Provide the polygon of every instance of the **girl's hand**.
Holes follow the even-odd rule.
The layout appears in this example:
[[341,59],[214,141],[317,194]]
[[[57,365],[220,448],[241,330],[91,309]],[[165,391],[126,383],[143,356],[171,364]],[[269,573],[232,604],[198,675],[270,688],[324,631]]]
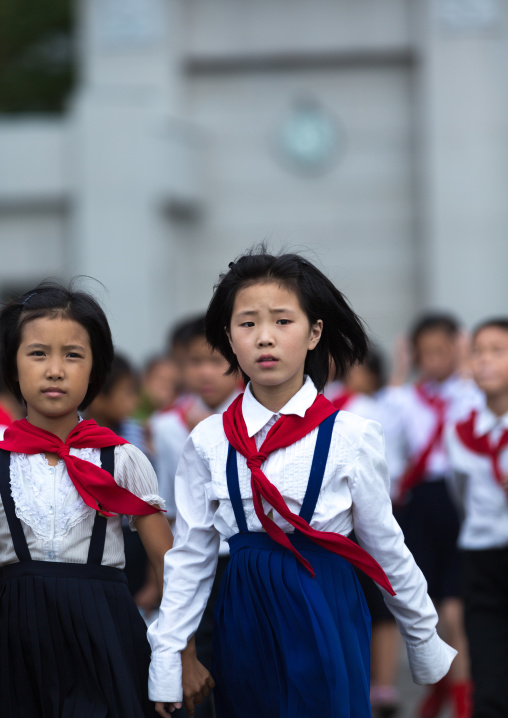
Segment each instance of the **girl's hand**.
[[169,703],[155,702],[155,710],[158,714],[164,718],[171,714],[177,709],[182,708],[182,703]]
[[189,641],[187,648],[182,653],[182,675],[183,699],[189,718],[193,718],[195,714],[195,705],[201,704],[210,693],[215,685],[214,681],[208,670],[198,661],[196,654],[194,638]]

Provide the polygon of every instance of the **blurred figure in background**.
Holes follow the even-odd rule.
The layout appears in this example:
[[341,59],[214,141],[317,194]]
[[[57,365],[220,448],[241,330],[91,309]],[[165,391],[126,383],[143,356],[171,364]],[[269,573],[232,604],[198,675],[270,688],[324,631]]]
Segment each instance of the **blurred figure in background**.
[[[385,436],[385,453],[391,476],[399,471],[402,463],[400,429],[398,422],[385,408],[382,398],[386,375],[383,357],[380,351],[371,344],[364,362],[353,366],[344,377],[342,381],[335,381],[325,389],[325,394],[338,409],[348,411],[367,419],[375,420],[382,425]],[[357,575],[364,592],[372,619],[371,658],[371,703],[374,715],[379,718],[389,718],[396,715],[400,702],[398,690],[396,686],[400,652],[400,636],[394,618],[385,604],[381,593],[375,583],[362,572],[357,570]]]
[[474,379],[485,395],[486,405],[477,412],[472,412],[467,420],[449,428],[447,435],[449,452],[454,472],[454,487],[464,513],[464,518],[459,538],[459,546],[463,554],[462,564],[465,607],[465,623],[469,644],[474,692],[473,718],[505,718],[508,714],[508,495],[508,316],[488,320],[479,325],[473,336],[472,367]]
[[176,510],[174,494],[174,480],[180,455],[188,435],[197,424],[212,413],[222,413],[237,395],[238,377],[225,374],[229,366],[220,354],[211,351],[206,341],[204,315],[178,326],[178,364],[181,370],[182,383],[185,389],[173,406],[154,415],[151,423],[151,433],[155,451],[159,488],[166,501],[168,518],[173,521],[176,516]]
[[[240,382],[237,375],[227,375],[229,364],[219,352],[211,350],[205,337],[205,319],[204,315],[178,326],[177,356],[181,368],[185,393],[173,407],[154,416],[151,423],[151,429],[155,451],[159,490],[166,501],[168,519],[175,520],[177,507],[175,499],[174,486],[177,465],[186,440],[194,427],[207,416],[225,411],[240,391]],[[196,635],[197,658],[210,670],[211,665],[212,647],[213,611],[219,587],[229,556],[228,542],[222,542],[215,579],[209,601]],[[209,698],[201,705],[196,707],[196,717],[208,718],[214,715],[213,701]],[[178,710],[174,715],[180,715]]]
[[114,431],[120,436],[139,448],[148,455],[147,447],[141,425],[133,417],[138,405],[140,397],[140,384],[138,375],[131,363],[122,355],[116,354],[114,358],[112,368],[103,389],[91,404],[87,411],[87,416],[94,419],[99,425],[104,426]]
[[141,378],[141,393],[134,417],[143,424],[156,412],[170,407],[176,401],[180,384],[180,374],[175,361],[165,356],[155,356],[146,363]]
[[7,389],[0,372],[0,439],[2,438],[5,430],[14,420],[23,418],[25,415],[24,409],[11,392]]
[[440,618],[439,629],[444,639],[459,651],[448,677],[431,688],[419,708],[419,718],[435,718],[451,699],[455,718],[469,718],[471,709],[468,652],[463,627],[462,604],[458,573],[459,559],[457,544],[460,517],[447,489],[452,470],[444,442],[445,423],[455,423],[467,417],[472,409],[482,404],[481,394],[471,380],[463,376],[464,358],[464,342],[457,319],[447,314],[435,313],[419,317],[412,330],[410,341],[417,378],[414,383],[398,387],[388,387],[383,394],[384,410],[398,417],[407,463],[398,483],[395,500],[399,505],[400,522],[409,548],[427,579],[429,593],[436,604]]

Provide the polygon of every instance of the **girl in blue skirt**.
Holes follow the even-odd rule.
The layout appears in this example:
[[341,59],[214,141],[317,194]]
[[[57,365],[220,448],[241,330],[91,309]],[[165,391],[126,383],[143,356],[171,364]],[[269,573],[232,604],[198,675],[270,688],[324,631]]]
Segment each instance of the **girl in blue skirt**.
[[13,393],[25,403],[27,419],[12,423],[0,444],[0,697],[2,718],[142,718],[156,714],[149,700],[147,686],[150,650],[143,621],[131,597],[123,571],[124,559],[121,514],[126,514],[138,530],[162,586],[163,556],[171,545],[171,533],[157,493],[157,480],[151,465],[140,450],[91,420],[81,420],[77,412],[87,406],[100,390],[108,374],[114,354],[111,334],[104,312],[90,295],[47,283],[7,304],[0,313],[0,352],[3,378]]
[[[148,631],[152,649],[149,692],[161,716],[179,707],[182,697],[182,652],[197,629],[212,585],[221,535],[229,541],[231,555],[215,610],[213,676],[216,682],[215,701],[218,718],[369,718],[370,618],[353,566],[359,567],[378,583],[406,642],[414,681],[433,684],[446,674],[455,654],[436,634],[437,615],[428,596],[424,578],[404,544],[402,533],[392,514],[382,432],[377,423],[334,408],[320,393],[327,382],[330,360],[341,374],[366,355],[367,341],[363,326],[340,292],[316,267],[296,254],[272,256],[262,248],[231,263],[216,288],[207,313],[207,340],[229,360],[230,372],[241,371],[248,386],[223,415],[209,417],[195,428],[185,446],[176,478],[177,519],[174,548],[165,557],[165,582],[172,590],[165,593],[158,622]],[[184,687],[189,686],[200,665],[185,660]],[[347,539],[354,529],[360,547]]]

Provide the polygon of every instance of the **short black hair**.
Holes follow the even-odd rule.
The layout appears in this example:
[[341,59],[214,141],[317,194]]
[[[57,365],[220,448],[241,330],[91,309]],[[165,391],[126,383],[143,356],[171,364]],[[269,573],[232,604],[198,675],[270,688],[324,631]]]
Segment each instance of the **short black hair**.
[[74,291],[71,286],[55,281],[45,281],[19,297],[5,304],[0,311],[0,365],[5,384],[9,390],[19,401],[23,401],[17,377],[17,364],[16,359],[24,326],[29,322],[43,317],[52,318],[63,317],[77,322],[87,330],[89,336],[93,360],[89,388],[79,408],[84,410],[100,391],[109,372],[114,354],[112,338],[110,328],[104,312],[94,297],[84,291]]
[[188,317],[182,320],[175,325],[170,334],[168,352],[170,357],[176,344],[187,348],[193,340],[201,337],[206,338],[205,319],[205,315],[201,314],[193,317]]
[[446,334],[449,338],[455,338],[458,334],[460,330],[460,323],[453,315],[443,312],[436,312],[422,315],[415,321],[410,331],[410,342],[414,348],[422,334],[431,331],[441,331]]
[[131,377],[136,383],[138,380],[138,373],[128,359],[122,354],[115,353],[112,361],[110,370],[102,387],[100,393],[105,396],[109,395],[115,387],[117,383],[126,377]]
[[472,334],[472,339],[475,340],[479,332],[485,329],[490,328],[497,328],[508,332],[508,317],[493,317],[483,321],[474,327]]
[[[312,379],[318,391],[322,391],[328,379],[330,358],[339,373],[344,373],[353,363],[363,361],[368,347],[368,340],[361,320],[353,310],[344,296],[323,273],[308,260],[297,254],[290,253],[275,255],[267,253],[265,244],[261,244],[229,264],[229,270],[220,276],[206,314],[206,337],[212,349],[217,350],[226,358],[230,365],[227,373],[231,374],[241,370],[225,330],[229,331],[235,299],[238,291],[254,284],[274,282],[296,293],[301,306],[312,326],[318,320],[324,321],[321,338],[315,349],[307,353],[304,370]],[[242,371],[244,381],[250,378]]]

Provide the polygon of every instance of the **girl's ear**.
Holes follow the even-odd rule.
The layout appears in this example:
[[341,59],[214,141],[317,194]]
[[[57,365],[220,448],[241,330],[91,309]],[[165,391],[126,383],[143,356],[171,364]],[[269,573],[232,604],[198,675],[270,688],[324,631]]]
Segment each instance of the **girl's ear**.
[[231,333],[229,329],[225,325],[224,329],[228,338],[229,343],[234,354],[236,355],[236,354],[232,340]]
[[320,340],[322,335],[323,326],[323,322],[320,318],[311,326],[310,333],[310,338],[308,346],[308,350],[312,350],[316,347]]

